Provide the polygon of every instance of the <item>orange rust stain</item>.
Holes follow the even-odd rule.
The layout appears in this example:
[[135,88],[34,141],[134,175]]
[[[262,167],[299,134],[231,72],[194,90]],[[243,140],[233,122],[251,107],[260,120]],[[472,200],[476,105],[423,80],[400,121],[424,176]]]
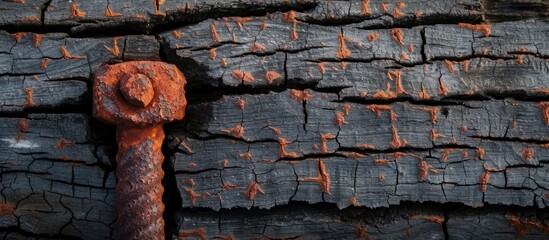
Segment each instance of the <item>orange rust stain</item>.
[[131,17],[135,19],[143,19],[146,17],[144,15],[138,14],[133,14]]
[[327,73],[326,72],[325,68],[326,62],[320,62],[317,64],[319,71],[323,74]]
[[383,12],[387,12],[388,10],[388,8],[385,3],[381,3],[380,8]]
[[307,91],[306,90],[300,91],[301,90],[292,89],[290,92],[290,97],[294,100],[300,102],[304,102],[313,97],[313,95]]
[[488,53],[488,49],[487,48],[483,48],[482,50],[482,54],[485,55],[489,54]]
[[250,183],[245,191],[245,194],[250,201],[254,200],[256,195],[257,195],[257,192],[260,192],[261,194],[265,194],[264,190],[263,190],[257,182],[254,181]]
[[516,60],[519,65],[522,65],[524,61],[523,60],[523,55],[517,55],[517,60]]
[[396,8],[394,8],[393,11],[393,17],[395,18],[399,18],[403,16],[405,16],[405,14],[401,12],[401,11]]
[[528,161],[534,156],[534,152],[533,148],[531,148],[528,146],[526,146],[520,154],[520,155],[523,159]]
[[11,2],[23,4],[27,1],[25,0],[7,0],[7,2]]
[[266,22],[262,22],[261,27],[260,25],[261,30],[265,30],[267,27],[268,26]]
[[28,33],[21,32],[17,32],[19,33],[15,33],[11,34],[11,37],[15,39],[17,43],[21,41],[26,35]]
[[259,43],[255,42],[254,42],[250,48],[250,51],[255,53],[256,52],[261,52],[266,50],[265,46]]
[[329,151],[327,147],[327,140],[330,139],[335,139],[336,137],[335,135],[328,133],[326,134],[321,134],[321,153],[329,153]]
[[426,163],[427,162],[422,159],[421,159],[418,164],[418,177],[419,181],[423,181],[427,179],[428,173],[430,169],[430,165]]
[[380,37],[380,34],[378,33],[371,33],[373,34],[369,34],[367,38],[367,39],[369,42],[373,42],[374,41]]
[[366,229],[359,226],[356,226],[357,230],[357,238],[362,238],[366,240],[371,240],[371,238],[368,233]]
[[379,99],[386,100],[396,98],[397,96],[395,93],[390,90],[391,86],[391,84],[389,83],[387,83],[386,88],[388,89],[384,90],[386,91],[382,90],[374,94],[373,97],[375,99]]
[[85,59],[85,57],[81,56],[72,56],[68,51],[66,47],[67,46],[60,46],[60,51],[63,57],[63,58],[68,59]]
[[423,85],[422,85],[421,89],[422,89],[419,93],[419,99],[424,100],[429,100],[431,97],[430,96],[425,89]]
[[480,176],[480,188],[481,192],[485,192],[487,187],[487,184],[490,178],[490,172],[487,170],[485,170]]
[[229,164],[229,161],[226,159],[224,159],[222,163],[223,168],[227,168]]
[[391,106],[387,105],[383,105],[371,104],[373,105],[369,105],[365,108],[373,112],[376,116],[377,117],[381,116],[381,113],[384,111],[391,111]]
[[24,119],[23,119],[18,122],[18,129],[19,133],[16,139],[16,141],[20,141],[21,138],[23,133],[28,129],[28,121]]
[[403,31],[400,29],[393,29],[390,31],[391,37],[392,39],[401,45],[404,45],[403,39],[404,35]]
[[231,20],[235,22],[237,25],[240,31],[244,30],[243,29],[243,23],[251,21],[253,19],[250,17],[231,17]]
[[350,205],[354,206],[355,207],[361,206],[360,205],[357,200],[355,196],[352,196],[349,201]]
[[448,92],[447,88],[446,88],[442,79],[439,79],[439,86],[437,94],[445,96],[447,96]]
[[192,169],[198,166],[197,165],[196,163],[192,163],[192,162],[186,165],[186,167],[190,169]]
[[171,32],[173,36],[177,39],[181,38],[182,36],[183,35],[179,32],[174,30],[174,31]]
[[466,150],[462,150],[462,154],[461,154],[463,158],[467,158],[468,156],[468,151]]
[[26,96],[26,105],[29,106],[34,106],[35,104],[33,100],[33,89],[31,88],[24,88],[24,89]]
[[290,144],[291,142],[281,137],[278,138],[279,146],[279,154],[281,158],[295,158],[299,157],[297,153],[293,152],[287,152],[286,150],[286,146]]
[[290,31],[290,36],[291,40],[296,40],[298,39],[298,35],[296,29],[297,25],[296,12],[294,11],[290,11],[282,14],[282,19],[283,21],[292,23],[293,26],[291,32]]
[[253,155],[249,152],[247,152],[245,153],[239,154],[239,158],[244,158],[248,160],[251,160],[252,156]]
[[392,123],[396,122],[397,118],[397,115],[391,110],[389,114],[390,118],[390,122]]
[[0,203],[0,216],[10,215],[14,215],[15,209],[12,205],[5,203]]
[[346,67],[348,63],[346,62],[340,62],[339,65],[341,69],[346,69]]
[[218,42],[222,42],[221,41],[217,32],[216,27],[217,23],[218,23],[217,21],[213,21],[210,25],[209,27],[210,29],[211,36],[213,40],[214,41],[220,43]]
[[114,37],[113,40],[113,48],[110,48],[105,45],[103,45],[109,52],[115,56],[118,56],[120,53],[117,43],[117,42],[119,38],[120,37]]
[[449,71],[450,73],[454,73],[455,71],[454,67],[452,62],[448,60],[444,60],[443,64],[444,64]]
[[37,75],[33,75],[32,79],[33,77],[33,80],[37,80],[35,81],[39,80],[38,76]]
[[397,2],[396,7],[397,5],[397,8],[401,9],[407,6],[406,5],[404,2],[399,2],[401,1]]
[[478,147],[476,150],[478,158],[479,159],[483,159],[485,155],[485,149],[483,148]]
[[401,152],[394,152],[392,153],[387,153],[386,155],[390,156],[391,157],[396,160],[400,159],[400,158],[408,155],[407,153]]
[[179,145],[179,146],[184,147],[182,148],[186,150],[185,151],[191,154],[195,152],[189,147],[185,141],[181,141]]
[[24,17],[16,19],[21,22],[39,22],[40,20],[41,19],[35,16],[31,16],[27,17]]
[[236,79],[244,82],[248,82],[249,83],[254,81],[254,78],[250,72],[245,71],[237,69],[233,70],[232,71],[231,76]]
[[396,129],[393,125],[392,128],[392,140],[390,144],[391,147],[396,149],[397,148],[403,147],[403,146],[407,145],[408,142],[405,140],[400,138]]
[[403,52],[401,55],[399,60],[402,62],[408,60],[408,55],[407,54]]
[[540,110],[541,108],[543,118],[546,125],[549,125],[549,102],[540,102],[539,105]]
[[381,181],[382,181],[386,178],[385,177],[383,174],[379,174],[378,176],[378,180]]
[[336,58],[342,59],[345,58],[349,57],[351,54],[351,53],[347,48],[345,42],[345,37],[343,34],[339,34],[338,36],[338,40],[339,50],[337,54],[336,53]]
[[62,149],[70,146],[74,146],[76,144],[74,143],[69,141],[64,138],[61,138],[55,145],[54,147],[58,149]]
[[41,69],[46,69],[48,64],[49,59],[47,58],[43,58],[41,61]]
[[318,183],[321,189],[324,193],[330,194],[330,176],[327,172],[324,163],[321,159],[318,160],[319,164],[319,174],[315,177],[300,178],[298,181],[309,182],[314,182]]
[[408,47],[408,51],[411,53],[415,52],[414,51],[414,47],[412,43],[410,43]]
[[349,115],[351,107],[349,104],[344,104],[343,108],[343,112],[345,116]]
[[199,229],[191,230],[180,230],[178,236],[179,234],[178,240],[184,240],[188,237],[197,238],[201,240],[206,240],[206,233],[204,229],[200,228]]
[[459,64],[464,66],[464,71],[467,72],[469,71],[470,60],[466,60],[459,62]]
[[419,11],[415,13],[415,17],[418,18],[422,16],[423,14],[423,12]]
[[549,143],[545,143],[547,144],[541,144],[540,147],[545,148],[549,148]]
[[364,158],[365,156],[365,155],[354,152],[346,152],[342,154],[347,157],[351,157],[356,159],[360,158]]
[[240,99],[235,102],[235,106],[241,110],[245,110],[244,109],[246,105],[246,101],[242,99]]
[[370,144],[361,144],[354,146],[361,149],[369,149],[373,150],[377,148],[374,145]]
[[209,57],[212,61],[213,60],[215,59],[217,55],[216,48],[211,48],[209,51]]
[[281,135],[281,130],[277,128],[270,126],[267,128],[271,128],[269,129],[273,130],[274,133],[279,136]]
[[224,58],[223,57],[220,61],[220,65],[223,67],[227,67],[228,65],[228,63],[226,59]]
[[123,15],[120,13],[114,12],[110,7],[106,7],[105,12],[105,16],[110,17],[118,17]]
[[442,134],[437,133],[436,134],[435,129],[432,128],[430,131],[430,137],[431,141],[434,141],[439,138],[443,138],[446,137]]
[[368,94],[368,93],[364,91],[361,91],[359,94],[360,97],[362,98],[366,98]]
[[491,29],[490,25],[486,24],[479,24],[475,25],[467,23],[459,23],[458,26],[460,27],[469,29],[475,32],[482,32],[485,36],[486,37],[490,36],[491,30]]
[[507,218],[511,227],[515,228],[516,232],[516,236],[519,237],[523,236],[529,232],[530,228],[533,228],[538,229],[545,233],[549,232],[549,226],[543,223],[538,220],[524,220],[517,216],[512,215],[508,215]]
[[449,155],[453,150],[451,149],[445,149],[444,153],[441,156],[441,160],[442,162],[446,162],[447,159]]
[[163,2],[165,0],[154,0],[154,2],[155,2],[153,6],[154,6],[154,14],[158,16],[163,16],[167,15],[165,13],[160,11],[158,7],[158,6],[162,4],[159,2]]
[[340,112],[337,112],[335,115],[334,120],[334,124],[339,127],[344,126],[342,125],[346,125],[349,123],[345,120],[344,115],[344,113]]
[[402,70],[398,69],[399,70],[389,70],[387,74],[388,78],[395,81],[395,89],[397,94],[400,94],[407,93],[403,88],[402,86],[401,77]]
[[33,43],[33,44],[35,47],[39,47],[40,44],[43,38],[43,35],[41,34],[34,34]]
[[393,162],[387,159],[376,159],[375,161],[374,159],[374,164],[377,166],[385,165],[390,163]]
[[268,84],[272,84],[275,80],[281,78],[282,76],[278,73],[275,71],[267,71],[264,77],[266,81]]
[[369,5],[370,1],[371,0],[361,0],[361,8],[362,6],[361,13],[359,14],[363,15],[370,14],[371,12],[371,11],[368,5]]
[[78,9],[78,4],[74,3],[72,3],[71,7],[71,11],[70,18],[80,18],[85,17],[86,13]]
[[443,224],[445,220],[444,217],[438,216],[424,216],[423,218],[428,221],[436,223],[441,225]]
[[434,124],[436,124],[437,120],[437,113],[439,109],[436,107],[430,107],[432,108],[424,107],[413,107],[413,109],[424,111],[430,114],[431,122]]
[[229,129],[221,130],[220,131],[224,133],[231,134],[233,137],[242,138],[244,133],[244,129],[242,125],[240,124],[238,124],[234,127]]

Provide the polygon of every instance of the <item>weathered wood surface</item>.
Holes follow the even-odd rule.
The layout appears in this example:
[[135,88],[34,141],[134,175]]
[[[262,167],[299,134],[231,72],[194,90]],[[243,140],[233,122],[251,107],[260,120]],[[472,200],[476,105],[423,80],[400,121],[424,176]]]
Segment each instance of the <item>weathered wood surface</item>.
[[548,153],[549,32],[544,1],[528,0],[523,4],[484,0],[400,1],[323,1],[301,0],[244,1],[180,0],[64,1],[0,0],[0,205],[0,236],[5,239],[87,239],[116,238],[114,130],[90,119],[90,82],[94,70],[101,65],[134,60],[160,60],[176,64],[188,77],[187,97],[190,101],[185,120],[166,127],[166,225],[168,238],[279,238],[298,237],[307,239],[480,238],[513,238],[544,239],[549,224],[545,208],[549,202]]

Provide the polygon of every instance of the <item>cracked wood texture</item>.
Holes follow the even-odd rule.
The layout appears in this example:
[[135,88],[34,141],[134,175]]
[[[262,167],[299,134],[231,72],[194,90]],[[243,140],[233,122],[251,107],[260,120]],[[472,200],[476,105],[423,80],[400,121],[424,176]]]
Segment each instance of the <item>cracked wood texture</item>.
[[186,120],[165,126],[165,202],[166,239],[423,239],[547,239],[549,231],[549,126],[549,26],[546,0],[436,0],[362,0],[340,1],[291,0],[190,0],[121,0],[117,1],[49,0],[2,0],[0,4],[0,236],[4,239],[123,239],[116,227],[116,147],[114,129],[91,118],[91,82],[94,70],[103,65],[135,60],[163,61],[177,65],[188,79]]

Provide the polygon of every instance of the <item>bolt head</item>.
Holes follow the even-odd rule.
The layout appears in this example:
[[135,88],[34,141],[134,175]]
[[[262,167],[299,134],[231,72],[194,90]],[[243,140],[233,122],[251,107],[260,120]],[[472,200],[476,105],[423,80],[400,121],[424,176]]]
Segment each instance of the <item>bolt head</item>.
[[152,84],[149,78],[142,74],[136,73],[138,74],[124,74],[120,80],[119,84],[119,89],[127,101],[131,104],[138,107],[146,107],[150,102],[153,98],[154,94],[154,89]]

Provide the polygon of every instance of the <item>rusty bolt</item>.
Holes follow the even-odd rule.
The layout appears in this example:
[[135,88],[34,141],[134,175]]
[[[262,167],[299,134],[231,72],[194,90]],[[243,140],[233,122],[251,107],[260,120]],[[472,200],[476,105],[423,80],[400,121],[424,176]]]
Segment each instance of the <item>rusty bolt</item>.
[[162,169],[163,156],[161,148],[164,137],[163,123],[183,119],[187,103],[184,89],[186,82],[184,75],[173,65],[161,62],[143,61],[135,61],[100,67],[95,73],[93,88],[93,116],[98,119],[107,123],[116,125],[116,137],[118,146],[117,161],[117,171],[118,182],[116,188],[118,196],[118,221],[120,237],[126,239],[165,239],[163,218],[164,206],[162,199],[164,189],[161,183],[164,173]]

